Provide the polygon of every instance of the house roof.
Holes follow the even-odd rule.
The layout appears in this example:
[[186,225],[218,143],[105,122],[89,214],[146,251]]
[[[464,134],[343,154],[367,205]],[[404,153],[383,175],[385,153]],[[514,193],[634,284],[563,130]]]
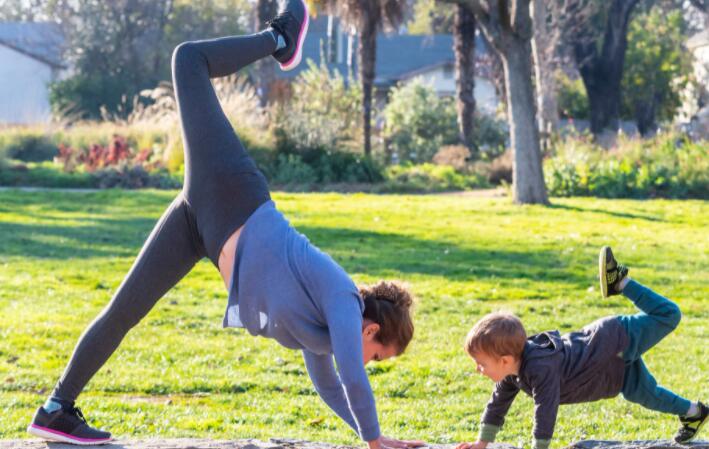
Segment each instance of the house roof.
[[64,67],[64,62],[62,58],[62,47],[64,42],[64,38],[59,27],[55,24],[51,23],[7,22],[2,22],[0,25],[0,44],[38,60],[53,67],[60,68]]
[[[405,34],[397,35],[390,35],[380,34],[377,38],[376,77],[375,85],[388,85],[434,68],[453,64],[455,59],[453,48],[453,35],[409,35]],[[327,34],[323,32],[313,32],[308,34],[303,47],[303,60],[310,59],[319,65],[327,43]],[[486,55],[488,51],[486,45],[481,37],[476,37],[476,58]],[[279,73],[280,78],[293,78],[307,68],[307,64],[302,64],[293,71]],[[342,76],[347,76],[348,68],[346,62],[341,63],[329,63],[328,67],[339,72]],[[352,69],[357,70],[355,57],[355,65]]]

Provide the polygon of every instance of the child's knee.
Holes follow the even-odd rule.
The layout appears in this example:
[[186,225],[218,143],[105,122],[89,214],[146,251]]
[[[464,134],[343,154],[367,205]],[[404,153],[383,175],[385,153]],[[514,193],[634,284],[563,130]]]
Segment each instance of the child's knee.
[[682,316],[681,310],[678,305],[670,301],[667,306],[668,310],[666,315],[667,317],[667,321],[668,325],[672,327],[673,330],[677,328],[680,323]]

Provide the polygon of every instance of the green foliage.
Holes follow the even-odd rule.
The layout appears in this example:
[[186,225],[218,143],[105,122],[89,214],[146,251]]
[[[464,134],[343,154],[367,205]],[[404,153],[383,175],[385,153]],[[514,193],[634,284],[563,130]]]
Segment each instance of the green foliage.
[[66,173],[58,166],[51,162],[31,162],[26,164],[18,165],[6,163],[4,167],[0,165],[0,186],[37,187],[66,188],[89,188],[96,187],[96,182],[94,177],[88,173]]
[[311,166],[305,163],[300,155],[294,154],[282,154],[278,156],[275,169],[275,174],[271,180],[274,184],[310,184],[317,182],[317,173]]
[[572,81],[562,72],[558,72],[556,76],[558,88],[558,102],[559,116],[572,119],[589,119],[590,115],[589,102],[582,79],[578,78]]
[[449,144],[457,143],[458,138],[455,106],[450,98],[439,98],[432,87],[424,84],[419,79],[412,82],[392,89],[389,101],[383,112],[385,120],[383,135],[388,144],[388,150],[394,154],[399,161],[430,162],[440,147]]
[[650,12],[639,15],[632,20],[629,27],[628,40],[622,84],[623,95],[622,100],[622,113],[624,117],[641,119],[642,115],[654,112],[648,119],[653,123],[655,118],[663,121],[671,120],[680,104],[680,93],[688,81],[688,77],[691,72],[691,54],[683,47],[686,40],[684,19],[681,10],[666,12],[654,7]]
[[562,196],[589,195],[614,198],[631,197],[709,198],[709,155],[706,150],[706,142],[692,142],[670,134],[656,137],[651,141],[634,140],[623,142],[615,151],[607,152],[584,139],[570,138],[563,142],[556,148],[554,156],[546,160],[544,170],[548,190],[553,195]]
[[172,50],[179,43],[186,40],[207,38],[240,33],[245,29],[250,6],[246,0],[202,0],[193,2],[165,0],[138,0],[130,2],[107,2],[100,0],[87,0],[80,2],[45,2],[42,13],[61,22],[65,33],[66,60],[75,73],[72,77],[52,84],[50,88],[50,102],[55,113],[69,120],[101,118],[103,107],[109,113],[126,117],[135,106],[131,101],[141,90],[155,86],[159,81],[170,78],[170,65]]
[[373,160],[356,154],[339,151],[326,151],[319,149],[313,149],[300,153],[279,153],[272,169],[266,167],[264,171],[272,182],[278,185],[294,184],[304,186],[311,184],[358,183],[368,183],[379,182],[384,179],[383,168]]
[[14,164],[8,163],[4,166],[0,162],[0,186],[19,187],[74,188],[115,188],[134,189],[147,188],[174,189],[182,186],[182,176],[178,174],[171,174],[163,169],[155,170],[148,172],[141,166],[123,164],[98,170],[94,172],[77,171],[69,173],[64,171],[60,166],[51,162],[30,162],[26,164]]
[[14,159],[27,162],[34,162],[50,160],[57,154],[57,146],[53,139],[55,137],[50,134],[29,128],[10,128],[0,131],[0,155],[8,159]]
[[312,149],[335,150],[359,150],[361,134],[361,87],[352,77],[345,79],[336,71],[331,74],[324,62],[320,67],[308,59],[308,69],[301,73],[293,86],[293,95],[276,113],[275,125],[276,145],[280,152],[304,152]]
[[507,120],[498,118],[487,114],[475,114],[475,127],[474,135],[475,143],[482,158],[489,160],[493,159],[505,152],[509,137],[509,128]]
[[407,26],[407,30],[410,34],[417,35],[444,34],[451,34],[453,31],[455,9],[452,4],[447,4],[433,0],[416,0],[413,5],[413,18]]
[[456,190],[464,190],[474,188],[488,187],[489,185],[483,176],[475,173],[463,173],[448,165],[436,165],[428,163],[414,165],[394,165],[386,168],[386,182],[377,190],[389,192],[436,192]]
[[[417,299],[415,311],[416,334],[407,351],[395,359],[368,365],[383,434],[444,444],[473,440],[494,384],[476,373],[474,363],[462,350],[463,339],[474,322],[488,312],[503,309],[519,314],[530,334],[552,329],[568,332],[606,315],[636,313],[632,304],[620,295],[601,300],[597,284],[597,252],[600,245],[611,244],[620,260],[631,267],[632,277],[676,301],[684,313],[681,325],[643,358],[661,385],[687,398],[697,397],[698,386],[709,384],[709,349],[706,344],[709,288],[709,203],[705,201],[644,201],[583,198],[555,198],[553,207],[513,206],[508,199],[451,195],[273,194],[276,204],[294,226],[344,267],[357,283],[373,283],[380,279],[406,280]],[[78,401],[92,425],[108,429],[122,438],[206,438],[221,439],[286,437],[362,446],[362,442],[316,395],[298,351],[287,350],[270,339],[252,337],[242,329],[221,329],[226,293],[218,271],[205,258],[129,333],[106,365],[90,381]],[[4,190],[0,192],[0,408],[0,439],[27,438],[26,425],[54,386],[84,329],[103,309],[128,272],[145,239],[177,191],[25,192]],[[552,445],[561,448],[581,439],[616,440],[653,440],[670,438],[678,424],[675,417],[654,412],[619,398],[561,407]],[[522,448],[532,440],[534,401],[521,393],[512,406],[498,440]]]

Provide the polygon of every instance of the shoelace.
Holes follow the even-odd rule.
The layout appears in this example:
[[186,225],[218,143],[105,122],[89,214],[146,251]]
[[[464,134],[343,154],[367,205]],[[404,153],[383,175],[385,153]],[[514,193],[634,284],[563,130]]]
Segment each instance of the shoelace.
[[72,415],[77,416],[82,422],[87,423],[87,422],[83,414],[80,409],[81,408],[76,407],[72,407],[69,411]]
[[277,29],[281,32],[281,22],[286,21],[295,20],[295,18],[290,11],[286,11],[276,15],[274,18],[266,22],[268,26],[272,26],[275,24]]

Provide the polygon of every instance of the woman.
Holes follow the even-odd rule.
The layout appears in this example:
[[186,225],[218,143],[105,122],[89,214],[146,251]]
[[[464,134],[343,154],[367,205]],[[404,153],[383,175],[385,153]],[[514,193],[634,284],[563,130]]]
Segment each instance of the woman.
[[223,326],[244,327],[252,334],[272,338],[289,348],[302,350],[309,375],[322,399],[374,449],[385,447],[413,447],[423,443],[383,438],[380,433],[374,400],[364,366],[371,360],[382,360],[402,353],[413,336],[413,326],[409,311],[412,297],[399,284],[383,282],[371,288],[358,289],[343,269],[290,226],[271,200],[265,179],[247,154],[221,108],[209,78],[227,76],[261,58],[273,55],[285,71],[293,68],[300,62],[303,42],[308,26],[308,15],[304,0],[288,0],[267,30],[253,35],[184,43],[176,48],[172,60],[173,80],[182,128],[185,153],[185,177],[183,189],[155,226],[130,271],[108,305],[83,334],[66,369],[47,402],[38,409],[27,431],[43,438],[78,444],[94,444],[110,441],[110,433],[90,427],[73,401],[115,350],[127,332],[145,316],[157,301],[206,255],[217,266],[230,294]]

